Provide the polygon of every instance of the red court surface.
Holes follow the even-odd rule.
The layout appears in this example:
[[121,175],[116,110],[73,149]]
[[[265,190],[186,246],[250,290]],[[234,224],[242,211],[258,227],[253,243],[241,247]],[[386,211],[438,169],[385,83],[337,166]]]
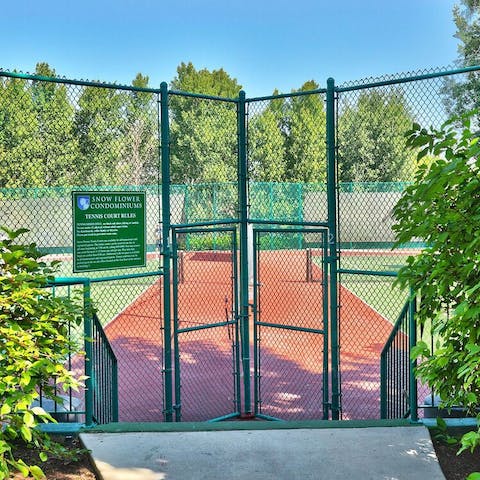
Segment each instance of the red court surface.
[[[252,408],[254,408],[255,374],[259,384],[257,409],[262,414],[287,420],[322,419],[324,335],[315,331],[323,329],[324,295],[321,269],[314,265],[312,275],[314,281],[306,282],[306,251],[260,251],[258,262],[258,300],[256,321],[263,322],[256,332],[259,368],[254,371],[254,315],[250,319],[250,336]],[[163,421],[163,326],[161,302],[162,294],[161,285],[158,281],[106,326],[105,330],[118,359],[119,375],[119,421]],[[181,396],[176,398],[177,409],[184,421],[200,421],[227,415],[235,411],[235,380],[237,375],[243,392],[243,376],[235,360],[236,347],[234,325],[180,332],[178,338]],[[392,324],[344,287],[340,286],[341,372],[343,419],[379,418],[380,353],[392,329]],[[199,252],[185,254],[178,291],[178,328],[206,327],[219,322],[232,321],[233,289],[232,285],[233,267],[230,256],[224,253]],[[309,333],[280,327],[313,329]]]

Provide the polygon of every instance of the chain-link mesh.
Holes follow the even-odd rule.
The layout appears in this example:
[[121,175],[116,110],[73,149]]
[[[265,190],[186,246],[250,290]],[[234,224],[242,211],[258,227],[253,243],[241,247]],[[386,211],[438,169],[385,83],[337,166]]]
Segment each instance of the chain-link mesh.
[[[57,277],[75,277],[72,267],[72,191],[86,190],[91,191],[146,191],[147,265],[141,268],[100,271],[89,274],[92,279],[158,270],[160,260],[158,248],[160,215],[158,103],[158,94],[122,89],[0,77],[0,223],[11,229],[29,228],[24,240],[35,242],[48,260],[61,260]],[[162,314],[159,301],[159,285],[154,276],[136,279],[92,283],[91,295],[99,321],[105,328],[118,359],[120,400],[120,420],[162,420]],[[141,305],[144,296],[155,298],[147,306]],[[145,340],[141,349],[140,338]]]
[[[246,133],[248,185],[248,205],[239,205],[239,171],[241,130],[240,100],[222,100],[175,92],[169,94],[170,159],[170,222],[174,227],[178,254],[174,259],[178,276],[177,335],[177,357],[183,377],[177,377],[177,413],[184,419],[208,418],[240,410],[237,315],[237,264],[233,259],[239,238],[220,225],[235,223],[246,211],[250,224],[265,224],[265,231],[259,236],[257,266],[242,261],[243,272],[258,267],[259,295],[255,360],[258,364],[257,409],[266,416],[276,416],[284,406],[287,418],[314,418],[313,411],[328,402],[324,375],[302,360],[308,356],[302,344],[326,352],[323,335],[307,331],[311,322],[328,318],[328,301],[308,319],[304,313],[327,291],[323,283],[336,281],[323,274],[324,251],[315,246],[315,234],[302,231],[304,224],[325,226],[328,219],[325,94],[318,90],[247,101]],[[0,223],[10,228],[30,228],[25,240],[36,242],[47,260],[62,260],[57,277],[72,277],[72,191],[146,191],[147,220],[147,263],[146,267],[89,273],[92,297],[99,319],[118,358],[120,420],[162,420],[164,387],[163,286],[173,289],[175,283],[163,285],[158,276],[150,273],[160,270],[161,218],[159,151],[159,92],[79,82],[14,78],[0,72]],[[337,183],[340,271],[340,357],[343,418],[378,418],[380,352],[408,296],[393,285],[396,271],[423,246],[419,240],[390,250],[394,243],[392,210],[417,169],[416,154],[405,147],[405,133],[414,123],[437,127],[454,111],[451,77],[434,76],[399,81],[393,76],[341,85],[336,91]],[[305,385],[316,384],[313,403],[303,403],[282,381],[297,383],[292,373],[275,365],[293,363],[295,354],[300,360],[299,375]],[[295,288],[294,311],[283,330],[259,320],[269,308],[279,319],[286,287]],[[271,257],[278,272],[267,282],[260,280]],[[199,232],[181,225],[220,224],[218,229]],[[298,225],[298,231],[273,232],[269,226]],[[209,369],[215,363],[221,366],[221,381],[215,382]],[[292,271],[299,257],[302,265],[294,279]],[[457,74],[454,79],[465,84],[466,74]],[[292,349],[281,352],[283,339]],[[222,401],[211,401],[211,390]],[[322,368],[330,360],[321,355]]]
[[[74,422],[85,423],[85,387],[81,386],[78,390],[73,390],[72,388],[64,389],[63,385],[52,379],[47,385],[54,388],[47,397],[45,386],[40,386],[38,391],[39,395],[38,399],[34,401],[33,406],[40,406],[50,413],[59,422]],[[66,353],[64,366],[70,371],[74,372],[77,377],[84,374],[84,356],[79,352],[84,352],[85,348],[83,329],[83,325],[77,325],[69,321],[67,330],[68,340],[72,343],[72,348]],[[77,286],[54,286],[48,288],[50,294],[57,298],[68,298],[76,303],[80,303],[82,296],[82,290]],[[51,398],[52,393],[57,400]]]
[[[215,233],[211,231],[178,231],[175,249],[176,263],[174,283],[175,363],[175,392],[176,420],[193,421],[207,420],[239,412],[238,384],[239,380],[238,331],[236,297],[236,235],[235,230],[224,229]],[[182,236],[189,234],[191,244],[200,246],[196,251],[177,250],[177,246],[181,244]],[[222,239],[222,248],[214,247],[211,242],[212,234]]]
[[305,221],[314,222],[326,221],[327,215],[325,188],[326,182],[326,170],[325,136],[326,122],[324,100],[324,95],[315,93],[304,95],[249,102],[247,127],[249,175],[250,184],[249,193],[249,216],[251,220],[301,223]]
[[216,220],[230,220],[238,217],[237,165],[238,161],[237,133],[237,116],[235,103],[215,101],[210,99],[194,98],[173,94],[170,98],[170,145],[171,177],[173,184],[171,202],[172,224],[199,223]]
[[[392,212],[404,189],[413,179],[417,167],[416,152],[406,148],[405,133],[412,128],[414,122],[422,125],[438,127],[447,119],[445,88],[445,78],[438,77],[390,85],[384,85],[339,92],[338,96],[337,129],[339,184],[338,196],[339,242],[341,273],[341,284],[339,292],[341,302],[340,315],[341,374],[343,418],[379,418],[380,353],[409,295],[393,286],[395,273],[406,261],[407,257],[420,251],[422,243],[418,241],[392,249],[396,238],[392,229],[394,222]],[[356,88],[362,85],[346,84],[341,89]],[[408,367],[408,363],[397,366],[399,370]],[[432,158],[425,158],[422,163],[432,162]]]
[[[254,311],[255,397],[256,413],[286,420],[317,419],[326,417],[327,377],[328,373],[327,358],[327,298],[327,280],[324,272],[325,232],[303,233],[299,230],[293,232],[272,231],[256,231],[256,246]],[[290,248],[285,238],[293,233],[300,238],[302,246],[295,249]],[[312,263],[311,248],[316,248],[316,261]]]

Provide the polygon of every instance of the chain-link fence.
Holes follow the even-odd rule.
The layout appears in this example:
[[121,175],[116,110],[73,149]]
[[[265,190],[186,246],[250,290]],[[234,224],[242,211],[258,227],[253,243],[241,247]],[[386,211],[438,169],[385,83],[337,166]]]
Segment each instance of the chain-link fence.
[[[452,114],[452,105],[447,88],[453,77],[431,72],[422,72],[406,81],[388,77],[361,83],[348,83],[338,88],[337,119],[338,173],[340,182],[361,182],[362,191],[353,192],[340,188],[338,194],[338,205],[340,276],[339,294],[341,299],[340,320],[342,407],[343,418],[370,418],[378,415],[380,371],[379,355],[392,331],[392,324],[402,317],[409,295],[394,285],[396,271],[406,263],[408,256],[417,254],[423,245],[420,241],[392,248],[395,244],[393,209],[404,188],[413,178],[418,165],[416,152],[405,147],[405,135],[414,123],[437,128]],[[389,404],[387,408],[401,415],[410,413],[409,384],[402,376],[408,368],[409,337],[408,321],[405,320],[385,358],[395,358],[390,367],[389,387],[403,385],[395,400],[399,405]],[[385,191],[371,189],[368,182],[374,180],[384,181]],[[418,400],[421,405],[426,395],[425,387],[418,385]],[[467,73],[455,75],[455,82],[465,82]],[[434,159],[427,157],[421,163],[427,165]],[[358,331],[365,331],[360,341]],[[402,347],[395,347],[399,341]]]
[[[61,260],[57,276],[79,278],[73,271],[72,191],[146,192],[146,266],[87,272],[96,314],[106,336],[98,335],[99,344],[107,338],[118,360],[119,419],[125,421],[156,421],[178,419],[204,420],[217,417],[255,413],[275,418],[378,418],[380,414],[380,355],[409,296],[394,285],[396,273],[410,255],[415,255],[424,246],[420,240],[391,249],[395,241],[392,210],[417,169],[416,152],[405,148],[405,133],[415,123],[437,127],[456,109],[452,85],[468,81],[468,69],[375,79],[336,86],[330,79],[325,90],[308,83],[309,90],[246,100],[244,94],[232,99],[154,89],[45,78],[0,71],[0,223],[10,228],[28,227],[25,240],[35,242],[48,260]],[[286,318],[279,316],[292,302],[285,304],[287,286],[293,294],[296,313]],[[284,366],[291,362],[301,366],[302,382]],[[209,396],[214,391],[222,408],[213,408]],[[222,366],[215,385],[211,374],[217,364]],[[303,317],[312,305],[318,307],[308,319]],[[269,268],[277,268],[277,274],[265,277]],[[319,363],[311,364],[311,347]]]
[[[90,272],[91,295],[98,320],[104,328],[118,360],[120,403],[120,420],[163,419],[162,392],[163,329],[158,277],[140,275],[159,270],[158,229],[160,218],[160,203],[158,93],[132,88],[82,82],[52,81],[26,76],[9,76],[1,74],[0,83],[0,223],[11,229],[26,228],[30,230],[22,239],[36,243],[48,261],[61,260],[56,277],[80,277],[72,269],[72,191],[146,191],[147,266],[140,268]],[[144,310],[132,309],[131,305],[147,293],[155,299]],[[97,340],[91,354],[100,359],[98,349],[103,340],[102,333],[96,332]],[[92,392],[93,397],[106,396],[105,384]],[[158,391],[151,396],[152,376]],[[148,343],[140,340],[148,336]]]

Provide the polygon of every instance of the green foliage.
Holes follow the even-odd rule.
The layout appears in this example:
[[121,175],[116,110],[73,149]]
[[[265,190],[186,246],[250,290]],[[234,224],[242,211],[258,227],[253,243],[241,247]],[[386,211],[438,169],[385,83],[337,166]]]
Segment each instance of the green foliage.
[[[235,104],[187,97],[174,96],[170,98],[171,118],[171,178],[174,183],[212,182],[236,181],[237,176],[237,125]],[[204,94],[237,98],[241,86],[222,69],[211,71],[205,69],[197,71],[191,63],[187,64],[182,63],[177,69],[177,75],[171,84],[172,89]]]
[[[41,142],[38,154],[38,162],[36,168],[43,178],[42,186],[71,185],[74,179],[76,156],[78,152],[78,144],[74,129],[74,109],[68,98],[68,91],[66,85],[36,81],[31,84],[30,92],[35,110],[38,127],[37,137],[41,134]],[[35,74],[45,77],[55,77],[55,70],[51,69],[47,63],[38,63]]]
[[426,343],[419,343],[412,353],[414,358],[421,360],[417,370],[417,375],[441,397],[443,407],[462,406],[470,413],[475,412],[480,400],[480,216],[478,208],[480,200],[480,146],[477,136],[471,132],[471,118],[477,111],[468,115],[452,118],[438,130],[426,130],[417,125],[408,133],[408,146],[419,150],[418,158],[433,154],[437,159],[430,165],[419,166],[413,185],[407,188],[393,211],[397,222],[394,228],[399,244],[417,239],[423,240],[428,245],[419,256],[408,258],[407,265],[400,270],[398,283],[404,287],[409,287],[420,294],[421,300],[417,318],[421,324],[431,323],[432,333],[437,340],[433,352]]
[[[466,66],[477,65],[479,61],[480,41],[480,5],[478,0],[461,0],[459,5],[455,5],[453,12],[453,17],[456,28],[456,32],[455,36],[459,41],[458,49],[459,57],[457,62],[460,67]],[[445,95],[445,103],[449,113],[459,115],[471,110],[480,108],[480,72],[470,72],[459,80],[451,76],[445,80],[443,91]]]
[[[87,185],[104,185],[157,183],[159,176],[158,121],[156,96],[146,92],[128,91],[96,87],[81,87],[43,80],[31,80],[0,78],[0,187],[33,187]],[[55,78],[56,72],[46,63],[38,63],[35,74],[43,78]],[[134,87],[143,88],[148,86],[148,77],[138,74],[132,83]]]
[[[325,135],[326,121],[323,97],[319,94],[310,94],[270,100],[265,106],[253,104],[248,126],[250,179],[257,181],[294,182],[326,182]],[[308,81],[298,90],[294,90],[293,93],[315,91],[319,86],[313,81]]]
[[284,180],[286,176],[287,165],[286,160],[286,137],[284,133],[284,118],[285,120],[284,108],[285,102],[280,99],[270,101],[265,109],[261,112],[251,116],[249,119],[248,129],[249,135],[249,159],[250,177],[258,181],[262,181],[279,182]]
[[[326,174],[325,137],[326,120],[323,97],[317,93],[308,95],[292,97],[290,107],[287,111],[288,115],[285,121],[288,134],[286,141],[287,156],[286,161],[286,181],[301,182],[326,182]],[[316,90],[320,87],[313,80],[305,83],[297,92]]]
[[472,452],[480,445],[480,427],[475,431],[471,431],[463,435],[461,439],[461,447],[457,454],[458,455],[464,451],[469,450]]
[[404,148],[404,135],[414,121],[409,111],[404,94],[398,88],[385,91],[366,91],[360,94],[355,103],[348,104],[341,114],[339,121],[339,160],[340,178],[342,182],[387,182],[411,179],[415,168],[415,153]]
[[43,186],[43,168],[39,156],[41,145],[36,134],[39,127],[33,100],[26,85],[22,80],[5,78],[0,78],[0,187]]
[[9,472],[18,470],[25,475],[29,473],[36,478],[44,478],[41,470],[35,466],[28,466],[20,459],[13,458],[12,443],[18,439],[35,445],[44,451],[49,449],[47,437],[35,429],[39,422],[53,421],[52,417],[40,407],[32,407],[32,403],[39,397],[38,388],[42,387],[44,396],[55,400],[53,382],[59,387],[79,389],[81,379],[76,379],[64,366],[65,358],[75,349],[68,337],[68,323],[81,323],[82,309],[73,300],[59,297],[53,297],[45,287],[54,272],[55,264],[47,265],[39,260],[40,254],[34,244],[24,245],[16,243],[17,238],[27,230],[11,231],[2,227],[4,234],[0,240],[0,354],[0,421],[3,427],[0,433],[0,479],[8,478]]
[[457,445],[459,442],[457,438],[449,434],[447,425],[444,419],[438,416],[436,420],[437,424],[436,427],[432,429],[432,433],[435,439],[436,439],[447,445]]
[[187,244],[189,250],[193,251],[216,250],[227,251],[232,249],[232,236],[228,234],[216,233],[207,233],[203,234],[187,234],[186,244]]
[[124,94],[113,89],[92,87],[86,87],[81,94],[78,103],[80,107],[75,116],[75,130],[79,144],[79,157],[74,184],[100,185],[121,183],[123,176],[118,160],[124,147],[126,126],[123,114],[124,100]]

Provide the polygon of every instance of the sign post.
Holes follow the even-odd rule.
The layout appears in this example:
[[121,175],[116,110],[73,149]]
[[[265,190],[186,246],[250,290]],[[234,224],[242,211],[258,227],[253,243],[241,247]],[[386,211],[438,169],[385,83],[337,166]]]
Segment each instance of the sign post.
[[146,263],[146,192],[86,191],[72,192],[73,222],[73,272],[81,272],[129,268],[134,267],[144,267]]

